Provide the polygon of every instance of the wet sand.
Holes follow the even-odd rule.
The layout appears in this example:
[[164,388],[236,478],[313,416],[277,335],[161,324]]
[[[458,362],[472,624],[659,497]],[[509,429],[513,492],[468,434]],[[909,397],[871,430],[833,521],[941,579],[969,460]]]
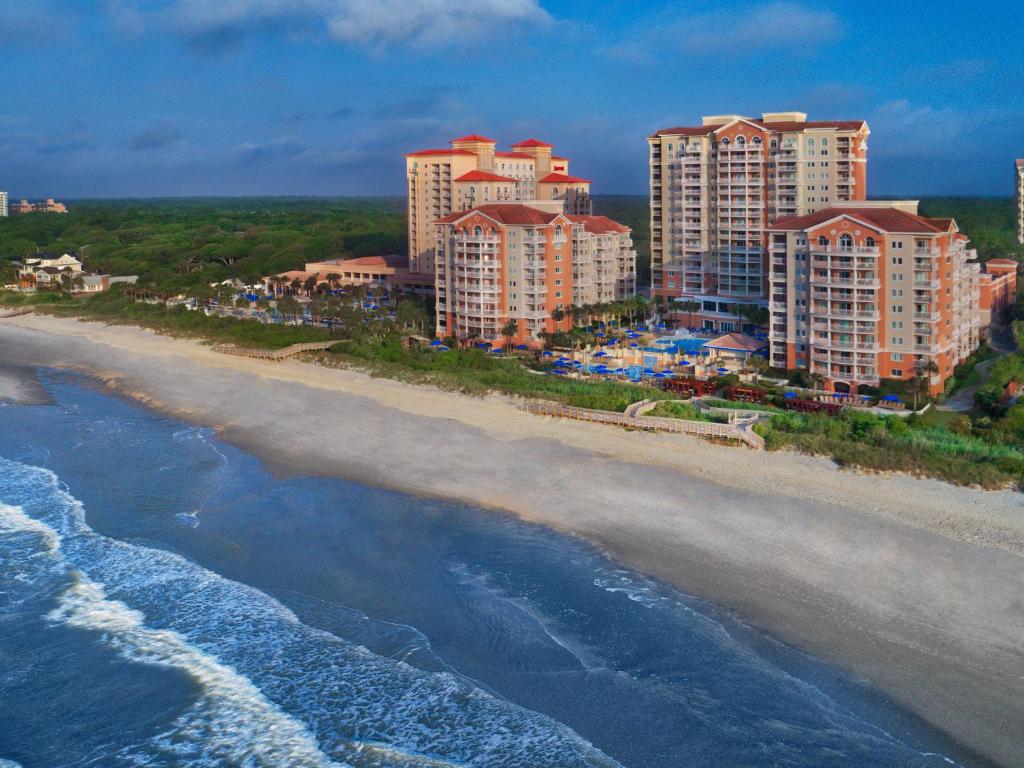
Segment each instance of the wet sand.
[[0,363],[67,366],[93,372],[121,391],[181,418],[218,428],[226,439],[259,456],[281,473],[336,475],[386,487],[501,508],[595,541],[624,563],[729,608],[778,637],[852,672],[975,752],[1005,766],[1024,766],[1019,734],[1024,730],[1024,495],[1012,492],[984,492],[896,475],[870,475],[839,470],[829,460],[711,445],[685,436],[632,433],[609,427],[544,419],[521,412],[505,397],[474,398],[294,361],[274,364],[221,355],[198,343],[171,339],[133,328],[105,326],[39,316],[0,320]]

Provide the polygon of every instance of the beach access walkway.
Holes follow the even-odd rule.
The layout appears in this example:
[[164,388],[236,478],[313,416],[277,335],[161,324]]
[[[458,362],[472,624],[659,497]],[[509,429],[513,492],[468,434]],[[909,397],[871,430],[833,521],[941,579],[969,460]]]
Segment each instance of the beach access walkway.
[[299,343],[275,350],[247,347],[231,344],[220,344],[213,347],[215,351],[227,354],[245,357],[275,361],[279,361],[305,352],[325,350],[336,344],[336,340],[330,341]]
[[620,426],[630,429],[690,434],[705,438],[737,441],[757,450],[764,449],[764,439],[751,429],[758,417],[737,419],[729,423],[708,422],[665,417],[642,416],[642,409],[649,404],[652,408],[657,402],[647,401],[633,405],[624,413],[569,406],[552,401],[530,400],[519,406],[525,411],[533,414]]
[[4,312],[0,312],[0,319],[5,319],[18,317],[34,313],[34,309],[30,308],[20,308]]

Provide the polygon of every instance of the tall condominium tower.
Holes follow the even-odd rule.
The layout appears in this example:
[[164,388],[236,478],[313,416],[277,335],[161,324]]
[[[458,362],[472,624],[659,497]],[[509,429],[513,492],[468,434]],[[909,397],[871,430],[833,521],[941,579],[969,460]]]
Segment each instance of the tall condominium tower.
[[436,222],[436,331],[439,338],[452,337],[461,342],[477,339],[493,342],[507,341],[536,346],[542,339],[542,333],[569,330],[572,320],[569,307],[627,299],[635,294],[635,256],[628,228],[602,216],[567,214],[560,211],[513,203],[492,203],[445,216]]
[[735,310],[738,304],[768,307],[768,228],[782,218],[812,213],[838,202],[866,199],[867,124],[863,121],[809,121],[803,112],[764,113],[760,119],[733,115],[705,116],[700,126],[662,129],[649,137],[652,294],[670,300],[697,302],[697,311],[685,313],[705,328],[728,332],[740,329],[744,322]]
[[1015,164],[1016,172],[1017,220],[1018,218],[1017,231],[1018,243],[1024,244],[1024,159],[1018,159]]
[[1015,285],[1016,264],[1005,277],[997,273],[985,282],[974,251],[967,249],[967,237],[960,232],[954,220],[919,216],[916,201],[842,203],[804,215],[782,219],[769,227],[772,265],[771,282],[770,360],[775,368],[809,370],[829,389],[855,392],[860,385],[878,385],[881,379],[911,379],[920,375],[928,378],[930,394],[939,394],[954,368],[978,347],[982,322],[981,284],[992,280]]
[[469,135],[452,140],[450,149],[428,149],[406,154],[408,201],[409,266],[412,272],[434,272],[435,222],[453,212],[465,211],[477,206],[501,202],[524,203],[546,200],[548,209],[551,201],[561,201],[560,211],[570,214],[589,215],[591,211],[589,180],[569,175],[569,158],[553,155],[551,144],[531,139],[511,145],[510,151],[496,151],[496,140],[477,135]]

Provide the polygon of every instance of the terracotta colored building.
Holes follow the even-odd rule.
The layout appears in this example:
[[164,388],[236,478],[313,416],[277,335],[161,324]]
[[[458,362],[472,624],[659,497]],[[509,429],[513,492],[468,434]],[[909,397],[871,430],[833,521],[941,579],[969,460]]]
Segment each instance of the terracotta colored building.
[[767,306],[769,277],[768,230],[779,219],[813,213],[837,203],[866,199],[867,125],[864,121],[809,121],[803,112],[777,112],[751,118],[738,115],[705,116],[701,125],[662,129],[649,137],[652,294],[671,300],[680,299],[699,303],[692,321],[707,329],[729,332],[741,329],[742,321],[734,310],[736,304]]
[[981,323],[982,327],[986,327],[1002,312],[1008,307],[1014,304],[1016,298],[1018,263],[1011,259],[992,259],[984,264],[982,273],[980,277],[980,303]]
[[25,199],[20,200],[20,202],[9,204],[8,211],[10,215],[37,213],[67,213],[67,209],[65,205],[56,201],[50,197],[45,200],[37,202],[31,202]]
[[[771,226],[770,361],[777,368],[808,370],[822,377],[828,389],[856,392],[858,385],[877,385],[881,379],[911,379],[923,372],[929,376],[931,394],[939,394],[956,365],[977,348],[982,330],[980,303],[980,266],[954,220],[918,216],[916,201],[871,202],[839,204],[810,214],[780,220]],[[934,362],[935,372],[926,370]]]
[[553,145],[533,138],[511,145],[509,151],[498,151],[496,140],[475,134],[452,139],[449,149],[426,149],[406,154],[408,202],[409,264],[410,271],[428,273],[434,272],[435,233],[433,223],[451,213],[497,202],[536,204],[545,200],[550,210],[583,215],[591,213],[590,180],[569,175],[569,158],[553,155]]
[[294,270],[265,278],[263,281],[270,291],[280,280],[289,283],[297,279],[303,283],[312,277],[318,284],[329,283],[340,286],[364,285],[374,287],[381,287],[394,292],[428,293],[432,291],[434,276],[410,272],[406,267],[406,257],[398,255],[380,255],[343,259],[335,259],[306,263],[304,270]]
[[[496,343],[507,340],[517,344],[539,345],[542,332],[567,331],[573,321],[568,312],[570,305],[628,298],[635,292],[635,256],[628,229],[604,217],[569,215],[520,204],[488,204],[440,218],[435,226],[437,335],[465,341],[476,338]],[[515,333],[506,335],[506,325],[515,320]]]

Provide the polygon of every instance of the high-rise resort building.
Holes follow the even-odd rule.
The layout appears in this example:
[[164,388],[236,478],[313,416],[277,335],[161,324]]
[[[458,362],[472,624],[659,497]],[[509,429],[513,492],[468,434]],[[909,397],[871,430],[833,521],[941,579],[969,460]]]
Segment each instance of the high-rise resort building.
[[569,175],[569,158],[553,155],[553,145],[532,138],[512,145],[509,151],[496,151],[496,140],[477,135],[467,135],[452,140],[448,149],[427,149],[407,154],[409,267],[412,272],[433,272],[435,242],[434,223],[451,213],[497,202],[528,203],[535,201],[561,201],[559,209],[568,214],[589,215],[591,211],[589,180]]
[[866,178],[868,125],[863,121],[809,121],[803,112],[764,113],[759,119],[735,115],[705,116],[699,126],[661,129],[649,138],[652,295],[671,301],[683,301],[694,310],[676,316],[715,331],[728,332],[741,330],[745,323],[735,305],[768,306],[768,228],[779,219],[813,213],[834,204],[866,199]]
[[1019,244],[1024,244],[1024,159],[1017,159],[1015,163],[1016,173],[1016,189],[1017,211],[1017,236]]
[[452,337],[463,343],[475,339],[496,343],[506,342],[537,347],[545,333],[569,330],[572,322],[570,306],[623,300],[635,294],[636,255],[632,245],[630,229],[605,217],[562,212],[557,202],[546,204],[490,203],[442,217],[435,221],[437,337]]
[[854,392],[862,385],[878,386],[881,379],[911,379],[921,375],[928,377],[930,394],[940,393],[956,365],[976,349],[993,309],[999,310],[1016,286],[1016,263],[995,260],[982,275],[975,252],[967,248],[968,239],[950,218],[929,218],[917,214],[917,201],[834,201],[830,207],[799,216],[783,218],[768,227],[771,257],[770,290],[770,361],[773,368],[809,370],[827,390]]
[[0,191],[0,217],[4,217],[8,216],[8,193],[4,191]]

